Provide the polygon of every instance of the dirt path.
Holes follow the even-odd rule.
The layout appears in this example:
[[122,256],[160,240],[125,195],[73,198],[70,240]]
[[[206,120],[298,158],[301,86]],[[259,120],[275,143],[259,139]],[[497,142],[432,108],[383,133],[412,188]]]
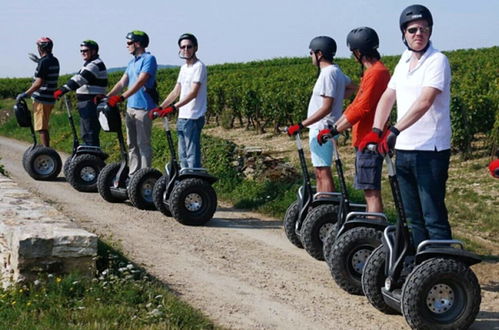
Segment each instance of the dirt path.
[[[96,193],[79,193],[61,178],[54,182],[38,182],[31,179],[21,166],[21,157],[28,144],[0,137],[0,159],[12,179],[54,205],[77,222],[84,228],[97,234],[103,238],[120,242],[123,252],[133,261],[143,266],[152,274],[163,281],[186,301],[205,312],[212,320],[225,327],[243,329],[397,329],[408,328],[402,316],[388,316],[377,311],[362,297],[349,295],[337,287],[331,278],[325,263],[313,260],[305,251],[296,248],[289,243],[283,233],[280,220],[267,218],[258,214],[233,209],[229,207],[219,207],[214,218],[207,227],[196,228],[183,226],[157,212],[137,210],[129,204],[111,204],[106,202]],[[481,312],[472,329],[499,329],[499,270],[496,264],[483,264],[477,271],[493,275],[483,283]]]

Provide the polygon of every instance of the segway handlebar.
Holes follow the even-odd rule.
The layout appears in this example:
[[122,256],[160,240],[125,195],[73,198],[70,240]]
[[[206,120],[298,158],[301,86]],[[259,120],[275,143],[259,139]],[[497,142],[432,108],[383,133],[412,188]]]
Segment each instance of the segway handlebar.
[[[170,131],[169,122],[168,117],[166,116],[164,117],[163,118],[163,126],[165,130],[166,131]],[[153,114],[155,115],[156,118],[157,116],[157,114]]]

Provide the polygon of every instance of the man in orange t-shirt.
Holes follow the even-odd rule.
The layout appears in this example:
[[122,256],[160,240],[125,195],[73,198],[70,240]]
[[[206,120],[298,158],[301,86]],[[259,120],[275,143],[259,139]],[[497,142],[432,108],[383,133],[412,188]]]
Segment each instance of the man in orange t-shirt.
[[365,70],[361,81],[359,90],[354,100],[332,128],[320,131],[318,138],[319,143],[323,143],[325,136],[334,136],[347,129],[352,127],[353,145],[356,149],[356,163],[355,188],[364,190],[367,207],[367,212],[382,212],[383,208],[381,194],[381,172],[383,159],[378,153],[367,151],[358,150],[358,147],[364,136],[370,132],[373,124],[377,103],[385,90],[390,79],[389,71],[380,60],[380,55],[378,51],[379,39],[376,32],[368,27],[361,27],[352,30],[347,37],[347,44],[354,56]]

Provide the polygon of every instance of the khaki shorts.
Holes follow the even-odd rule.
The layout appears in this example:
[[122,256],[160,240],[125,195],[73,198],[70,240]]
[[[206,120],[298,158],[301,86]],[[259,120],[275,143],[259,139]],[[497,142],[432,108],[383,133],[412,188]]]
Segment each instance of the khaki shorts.
[[33,101],[34,117],[34,127],[35,131],[48,130],[49,118],[51,112],[54,107],[54,104],[48,104],[40,103],[35,101],[34,103]]

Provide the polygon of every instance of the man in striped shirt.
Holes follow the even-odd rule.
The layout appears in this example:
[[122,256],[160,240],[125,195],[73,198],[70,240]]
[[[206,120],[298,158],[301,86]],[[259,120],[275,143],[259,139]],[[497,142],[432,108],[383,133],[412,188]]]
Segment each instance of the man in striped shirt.
[[57,87],[57,83],[59,75],[59,63],[56,57],[52,55],[53,41],[47,37],[42,37],[36,41],[40,58],[34,76],[34,80],[30,88],[17,96],[17,100],[30,96],[33,98],[34,120],[34,129],[39,132],[42,144],[48,147],[50,144],[50,140],[48,127],[49,117],[54,106],[55,100],[53,94]]
[[80,45],[80,50],[84,63],[83,67],[61,87],[54,92],[54,97],[57,100],[67,92],[76,90],[77,104],[80,116],[80,128],[83,141],[86,145],[95,146],[100,146],[99,136],[100,130],[100,125],[97,116],[97,106],[93,99],[97,96],[105,94],[108,81],[106,66],[100,58],[98,53],[99,47],[95,41],[91,40],[85,40]]

